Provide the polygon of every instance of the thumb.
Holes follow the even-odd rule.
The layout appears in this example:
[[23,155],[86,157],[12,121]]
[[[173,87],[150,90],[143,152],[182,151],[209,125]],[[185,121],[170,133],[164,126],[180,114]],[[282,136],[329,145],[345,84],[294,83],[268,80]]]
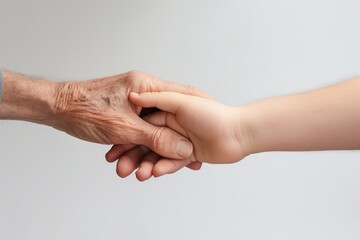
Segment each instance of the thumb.
[[145,145],[146,146],[158,154],[166,158],[177,159],[186,159],[192,154],[193,150],[193,146],[191,142],[186,138],[175,131],[169,128],[165,127],[161,127],[155,126],[145,122],[145,126],[147,126],[142,129],[142,133],[138,136],[142,136],[137,144]]

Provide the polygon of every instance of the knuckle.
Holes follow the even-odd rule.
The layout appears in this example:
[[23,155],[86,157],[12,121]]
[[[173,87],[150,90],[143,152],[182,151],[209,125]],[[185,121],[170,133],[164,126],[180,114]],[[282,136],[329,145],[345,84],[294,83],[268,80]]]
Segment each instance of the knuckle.
[[139,78],[140,78],[143,73],[141,71],[135,70],[131,70],[127,72],[127,75],[128,79],[135,80]]
[[132,89],[136,89],[138,91],[142,89],[144,84],[143,81],[147,79],[147,75],[143,72],[136,70],[131,70],[126,73],[124,81],[125,84]]

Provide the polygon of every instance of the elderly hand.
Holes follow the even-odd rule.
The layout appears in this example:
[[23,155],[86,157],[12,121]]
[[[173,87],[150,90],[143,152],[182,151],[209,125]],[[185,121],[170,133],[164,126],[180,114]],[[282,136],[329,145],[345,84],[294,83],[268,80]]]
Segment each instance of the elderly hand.
[[[141,109],[128,102],[128,92],[169,91],[175,91],[202,96],[206,95],[190,87],[159,80],[143,72],[133,71],[123,74],[98,79],[83,81],[73,81],[58,83],[28,77],[3,70],[4,80],[3,98],[0,104],[0,119],[10,119],[23,120],[48,125],[65,132],[75,137],[88,141],[105,144],[122,144],[117,146],[118,152],[126,151],[138,145],[146,146],[155,152],[168,157],[178,159],[184,159],[191,155],[193,148],[191,143],[188,139],[168,128],[155,126],[144,121],[138,115]],[[110,154],[109,159],[114,156]]]
[[[58,129],[78,138],[93,142],[107,144],[122,144],[117,147],[123,151],[129,150],[136,145],[143,145],[160,154],[169,158],[182,159],[189,157],[193,150],[191,142],[186,138],[174,131],[166,127],[162,127],[155,126],[144,121],[137,115],[140,113],[141,108],[137,108],[128,101],[128,94],[132,91],[140,92],[157,91],[165,91],[169,90],[202,96],[207,96],[189,86],[185,86],[160,80],[148,74],[137,71],[132,71],[127,73],[99,79],[84,81],[65,82],[60,85],[56,95],[55,110],[58,119],[53,126]],[[142,147],[143,151],[147,151],[146,147]]]

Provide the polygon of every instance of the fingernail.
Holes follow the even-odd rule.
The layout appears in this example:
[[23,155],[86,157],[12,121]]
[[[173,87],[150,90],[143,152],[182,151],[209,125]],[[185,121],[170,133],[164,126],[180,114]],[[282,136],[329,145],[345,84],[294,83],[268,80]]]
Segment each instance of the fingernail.
[[177,153],[180,157],[185,158],[189,157],[191,154],[193,150],[193,146],[189,141],[185,140],[180,140],[177,144]]

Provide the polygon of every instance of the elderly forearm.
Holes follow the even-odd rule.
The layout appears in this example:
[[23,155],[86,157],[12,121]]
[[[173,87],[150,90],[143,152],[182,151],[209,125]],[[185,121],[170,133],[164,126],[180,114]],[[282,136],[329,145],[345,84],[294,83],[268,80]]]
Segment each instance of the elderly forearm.
[[327,87],[304,93],[260,101],[243,107],[242,109],[249,123],[251,135],[251,148],[250,152],[279,151],[325,150],[339,150],[360,149],[360,79],[354,79]]
[[55,95],[58,84],[50,81],[34,79],[7,71],[3,69],[3,95],[2,100],[0,103],[0,119],[21,120],[50,125],[53,118]]

